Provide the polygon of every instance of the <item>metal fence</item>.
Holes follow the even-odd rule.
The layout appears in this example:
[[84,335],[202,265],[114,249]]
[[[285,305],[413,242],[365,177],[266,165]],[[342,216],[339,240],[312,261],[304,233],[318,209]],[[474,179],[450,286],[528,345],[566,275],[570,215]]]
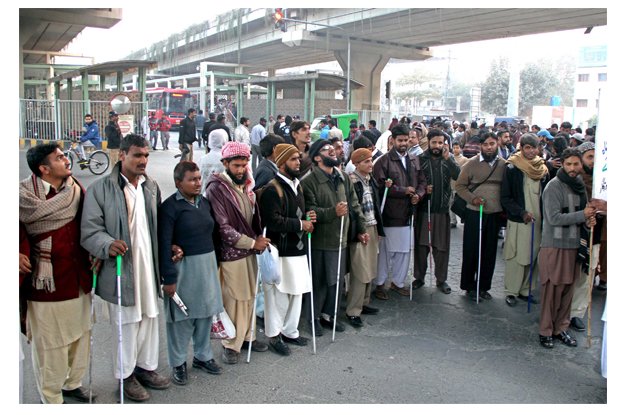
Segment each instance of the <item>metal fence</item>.
[[[84,120],[84,115],[89,113],[98,124],[101,138],[105,139],[104,130],[108,122],[108,114],[112,109],[109,101],[57,100],[20,100],[20,124],[19,131],[21,139],[62,140],[69,140],[80,137],[83,130]],[[133,115],[133,123],[131,127],[131,131],[138,134],[142,134],[141,121],[147,113],[147,102],[132,102],[129,110],[124,115]]]

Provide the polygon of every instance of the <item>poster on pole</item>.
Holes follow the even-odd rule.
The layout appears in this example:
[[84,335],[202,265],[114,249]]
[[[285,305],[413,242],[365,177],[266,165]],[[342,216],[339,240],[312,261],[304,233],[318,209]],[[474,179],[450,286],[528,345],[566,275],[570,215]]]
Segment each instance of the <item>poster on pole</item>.
[[603,102],[609,102],[605,98],[606,90],[600,90],[599,105],[595,135],[595,155],[593,173],[593,182],[592,197],[596,199],[601,199],[607,201],[608,167],[608,138],[601,128],[601,111]]
[[133,132],[134,128],[133,129],[134,123],[134,115],[130,114],[126,114],[122,115],[119,115],[118,123],[123,137]]

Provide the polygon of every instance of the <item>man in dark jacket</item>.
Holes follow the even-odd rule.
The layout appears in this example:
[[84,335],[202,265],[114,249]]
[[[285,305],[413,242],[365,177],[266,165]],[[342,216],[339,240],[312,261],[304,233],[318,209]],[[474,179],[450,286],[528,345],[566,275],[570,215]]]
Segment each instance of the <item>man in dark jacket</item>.
[[[315,335],[320,337],[323,333],[322,326],[332,330],[334,323],[334,317],[336,290],[340,290],[337,283],[337,271],[340,277],[345,275],[348,237],[350,223],[349,210],[354,210],[357,223],[357,237],[359,241],[365,243],[369,241],[369,236],[366,232],[365,220],[352,183],[348,176],[336,168],[340,163],[336,155],[334,147],[326,140],[318,140],[311,147],[309,154],[314,165],[310,174],[302,180],[306,203],[306,210],[314,210],[316,214],[315,234],[312,238],[311,260],[313,264],[314,315],[309,320],[315,324]],[[336,321],[336,331],[344,331],[343,325]],[[342,220],[343,224],[342,234],[340,233]],[[306,296],[308,304],[311,297]]]
[[197,139],[197,134],[195,122],[196,112],[194,108],[190,108],[187,113],[187,117],[181,121],[179,132],[179,147],[182,153],[180,161],[193,161],[193,144]]
[[216,119],[216,122],[209,127],[207,131],[207,137],[209,136],[211,132],[217,129],[222,129],[227,132],[228,136],[228,141],[232,141],[232,136],[229,127],[225,124],[225,120],[226,118],[224,114],[219,114]]
[[203,125],[202,131],[201,134],[202,140],[204,143],[207,154],[210,150],[208,147],[208,137],[210,129],[210,127],[216,123],[216,115],[214,112],[210,112],[209,115],[208,121],[206,121]]
[[[391,289],[404,296],[410,296],[410,291],[403,286],[408,272],[410,257],[411,218],[414,214],[416,206],[426,193],[426,180],[417,157],[408,154],[409,128],[404,124],[398,124],[391,129],[392,144],[393,148],[378,159],[374,165],[373,174],[380,192],[384,192],[385,182],[390,179],[392,184],[388,191],[387,200],[381,208],[384,228],[386,236],[381,242],[378,264],[375,295],[377,299],[385,300],[389,298],[384,286],[390,275],[389,264],[393,265]],[[384,199],[382,193],[379,198]]]
[[412,288],[419,288],[423,286],[428,264],[428,253],[431,247],[435,265],[436,285],[443,293],[448,294],[452,291],[446,281],[447,275],[450,247],[450,230],[449,203],[451,199],[451,181],[457,179],[460,172],[460,167],[450,155],[449,148],[442,131],[435,129],[430,129],[427,135],[428,141],[428,149],[418,157],[427,181],[427,199],[418,205],[417,223],[415,230],[415,239],[414,268],[415,280]]
[[[529,273],[532,272],[534,288],[538,280],[537,258],[541,240],[542,226],[541,196],[544,189],[549,180],[548,170],[542,157],[538,156],[538,137],[528,132],[520,138],[520,151],[513,154],[507,160],[501,188],[501,204],[507,216],[507,236],[504,245],[504,257],[506,264],[504,279],[504,292],[506,296],[505,301],[510,306],[516,306],[517,298],[537,304],[536,298],[528,298],[530,292]],[[534,230],[534,239],[531,248],[532,226]],[[529,268],[533,263],[533,269]]]
[[118,122],[118,114],[114,111],[109,111],[109,122],[105,129],[105,136],[107,140],[107,148],[109,153],[110,161],[111,166],[115,166],[119,159],[119,150],[122,137],[121,131]]
[[259,164],[254,174],[254,191],[255,191],[261,188],[271,181],[275,177],[278,172],[278,168],[275,162],[274,151],[275,147],[279,144],[284,143],[283,137],[272,134],[267,134],[260,142],[260,149],[263,159]]
[[277,354],[290,355],[290,350],[285,342],[302,346],[307,345],[307,339],[299,334],[298,327],[302,303],[302,294],[310,292],[311,288],[306,252],[307,234],[313,231],[316,218],[315,211],[306,212],[303,190],[299,184],[300,168],[300,154],[296,147],[283,142],[275,147],[275,161],[279,169],[276,178],[272,180],[260,196],[259,205],[262,221],[267,226],[267,235],[278,249],[281,274],[281,280],[275,284],[263,283],[265,307],[264,314],[265,334],[269,339],[269,345]]

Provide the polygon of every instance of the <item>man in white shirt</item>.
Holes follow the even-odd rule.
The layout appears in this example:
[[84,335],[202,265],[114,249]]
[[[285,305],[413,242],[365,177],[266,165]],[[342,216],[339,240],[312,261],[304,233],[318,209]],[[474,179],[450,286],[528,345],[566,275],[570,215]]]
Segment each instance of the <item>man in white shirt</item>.
[[260,146],[260,142],[267,134],[266,128],[267,122],[266,118],[261,117],[258,124],[253,127],[251,134],[251,139],[250,141],[251,145],[252,159],[251,164],[252,170],[254,173],[256,169],[261,158]]
[[250,139],[250,133],[248,127],[250,123],[249,119],[245,117],[240,117],[240,125],[235,129],[234,136],[234,141],[240,142],[247,145],[249,147],[251,146]]

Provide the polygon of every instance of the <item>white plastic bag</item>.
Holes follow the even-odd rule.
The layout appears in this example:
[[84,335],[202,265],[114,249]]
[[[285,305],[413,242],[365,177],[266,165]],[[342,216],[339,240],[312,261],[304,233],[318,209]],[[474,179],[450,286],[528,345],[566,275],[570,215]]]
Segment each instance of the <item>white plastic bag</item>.
[[216,315],[212,316],[212,321],[210,337],[213,339],[232,339],[236,337],[236,331],[235,327],[232,322],[225,310]]
[[281,269],[278,249],[274,245],[270,244],[268,248],[263,251],[263,253],[257,256],[262,282],[264,284],[272,285],[273,284],[280,284],[281,280]]

